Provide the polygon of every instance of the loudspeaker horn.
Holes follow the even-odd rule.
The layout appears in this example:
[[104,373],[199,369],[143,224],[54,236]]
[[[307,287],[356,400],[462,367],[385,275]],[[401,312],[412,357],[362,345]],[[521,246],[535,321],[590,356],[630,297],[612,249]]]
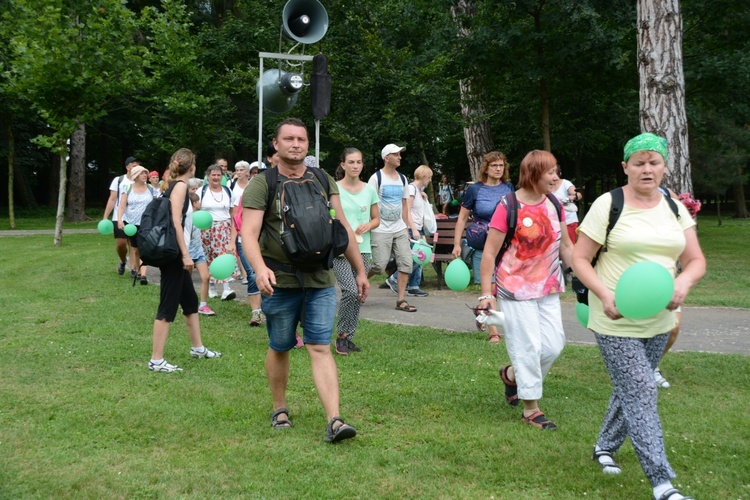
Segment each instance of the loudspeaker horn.
[[256,91],[259,97],[261,93],[261,86],[263,93],[263,107],[271,112],[278,113],[282,113],[287,111],[294,107],[297,101],[299,92],[302,88],[304,83],[302,76],[296,73],[292,73],[277,69],[272,69],[264,72],[258,81],[256,87]]
[[312,44],[317,42],[325,36],[328,28],[328,18],[327,11],[318,0],[289,0],[284,7],[282,17],[283,29],[283,33],[285,37],[303,44]]

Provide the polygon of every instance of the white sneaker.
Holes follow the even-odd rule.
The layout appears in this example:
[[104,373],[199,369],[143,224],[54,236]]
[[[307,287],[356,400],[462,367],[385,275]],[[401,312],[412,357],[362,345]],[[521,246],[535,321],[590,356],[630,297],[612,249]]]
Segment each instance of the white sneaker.
[[668,389],[670,386],[669,382],[664,378],[659,369],[660,368],[656,368],[654,371],[654,376],[657,386],[661,388]]
[[170,373],[178,371],[184,371],[181,367],[167,363],[164,359],[160,364],[156,364],[150,361],[149,360],[148,366],[149,371],[159,372]]
[[208,294],[209,298],[215,298],[219,297],[218,291],[215,288],[211,287],[210,286]]
[[203,351],[197,351],[191,348],[190,356],[194,358],[206,359],[210,359],[222,357],[222,353],[220,352],[208,350],[206,347]]
[[236,297],[236,293],[233,290],[229,289],[225,289],[221,296],[221,300],[225,301],[232,300]]

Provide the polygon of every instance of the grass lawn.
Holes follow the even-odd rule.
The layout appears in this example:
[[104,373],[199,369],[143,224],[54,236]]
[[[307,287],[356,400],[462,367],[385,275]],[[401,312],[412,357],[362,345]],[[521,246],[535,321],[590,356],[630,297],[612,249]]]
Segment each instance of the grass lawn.
[[[547,434],[520,424],[520,409],[505,405],[497,369],[508,360],[504,347],[488,345],[484,335],[363,322],[356,340],[364,352],[338,358],[342,415],[361,433],[354,439],[334,446],[323,443],[325,417],[312,382],[305,350],[293,351],[288,403],[295,429],[275,432],[270,426],[271,401],[263,366],[267,341],[264,328],[248,328],[249,310],[242,304],[215,302],[216,318],[201,318],[205,344],[226,354],[220,360],[192,360],[183,322],[174,324],[166,349],[167,359],[186,368],[181,374],[154,374],[145,369],[151,347],[151,326],[158,299],[158,286],[132,287],[130,279],[114,274],[112,238],[98,235],[66,235],[63,246],[55,249],[46,235],[0,239],[0,296],[3,304],[0,331],[0,498],[322,497],[401,498],[649,498],[650,489],[628,441],[617,458],[625,470],[619,477],[604,476],[589,457],[609,398],[610,385],[596,348],[568,345],[546,381],[542,407],[561,429]],[[660,408],[670,461],[679,476],[674,483],[698,498],[750,498],[750,425],[750,356],[673,352],[662,362],[673,388],[660,392]],[[712,234],[704,224],[700,234]]]

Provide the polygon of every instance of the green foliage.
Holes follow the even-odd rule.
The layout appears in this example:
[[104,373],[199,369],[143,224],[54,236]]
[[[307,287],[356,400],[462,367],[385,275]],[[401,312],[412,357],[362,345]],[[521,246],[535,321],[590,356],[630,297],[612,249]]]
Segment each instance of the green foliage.
[[5,74],[13,91],[28,102],[51,127],[51,134],[37,138],[35,142],[58,153],[66,152],[66,141],[79,123],[90,123],[105,113],[107,101],[114,95],[128,90],[138,74],[137,52],[131,43],[135,19],[119,0],[83,1],[69,6],[57,0],[14,0],[4,16],[6,22],[13,21],[14,29],[10,39],[11,59]]

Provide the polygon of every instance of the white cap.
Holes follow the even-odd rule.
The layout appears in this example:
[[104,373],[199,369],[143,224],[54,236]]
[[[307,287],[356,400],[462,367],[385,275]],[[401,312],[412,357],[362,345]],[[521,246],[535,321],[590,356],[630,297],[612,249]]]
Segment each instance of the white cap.
[[250,165],[251,170],[254,167],[258,167],[259,170],[263,170],[267,168],[265,164],[261,162],[260,165],[257,161],[253,161]]
[[388,144],[382,149],[381,154],[383,160],[386,156],[390,154],[403,152],[407,148],[405,147],[401,147],[394,144]]

